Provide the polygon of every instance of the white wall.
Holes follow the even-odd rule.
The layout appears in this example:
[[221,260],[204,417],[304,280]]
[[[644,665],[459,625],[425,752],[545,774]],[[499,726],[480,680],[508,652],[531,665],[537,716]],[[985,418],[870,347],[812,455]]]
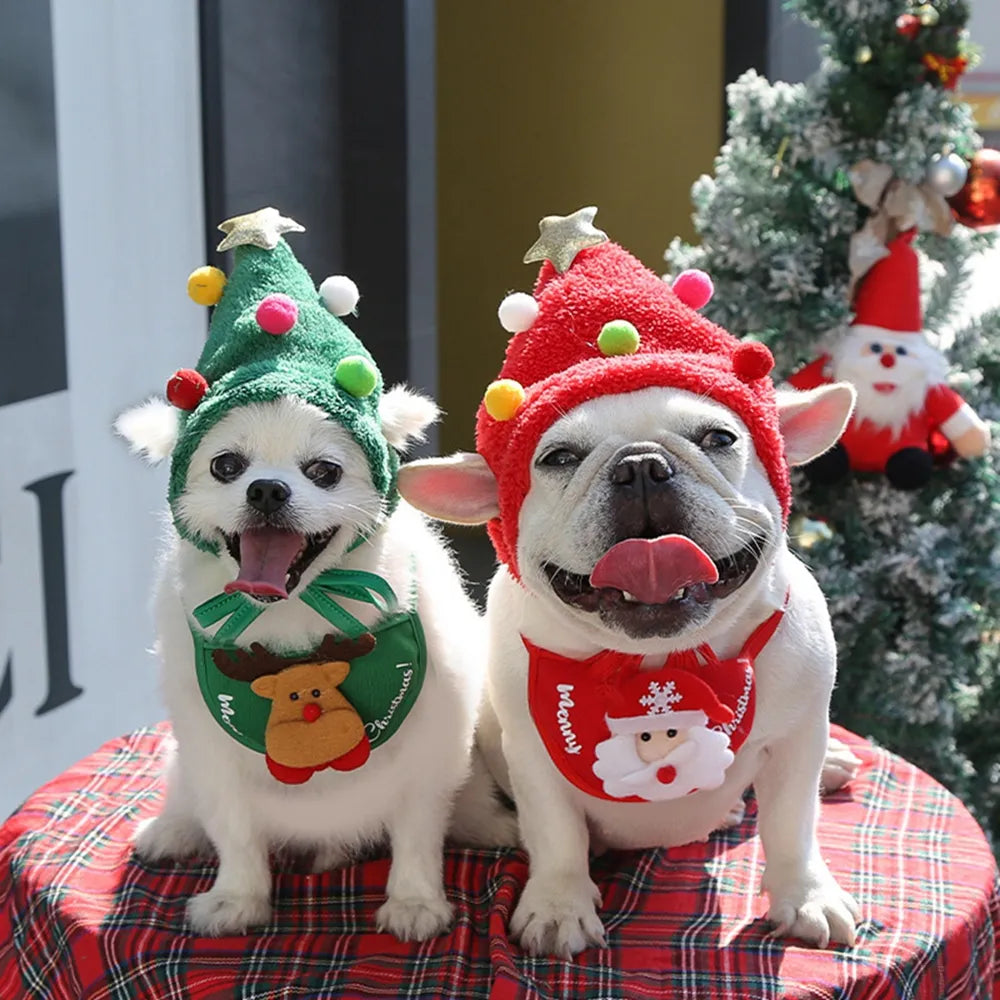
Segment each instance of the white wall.
[[[68,389],[0,408],[0,680],[9,653],[11,699],[0,714],[0,817],[14,808],[32,789],[113,736],[162,718],[150,646],[149,583],[165,489],[165,471],[144,468],[109,431],[115,414],[163,386],[174,369],[195,363],[205,331],[206,311],[187,300],[184,283],[190,270],[204,262],[196,0],[51,0]],[[48,692],[50,651],[47,647],[38,497],[25,486],[71,471],[61,490],[71,678],[82,694],[38,716]],[[48,499],[57,498],[55,480],[48,486]],[[59,591],[59,581],[49,580],[51,594]]]

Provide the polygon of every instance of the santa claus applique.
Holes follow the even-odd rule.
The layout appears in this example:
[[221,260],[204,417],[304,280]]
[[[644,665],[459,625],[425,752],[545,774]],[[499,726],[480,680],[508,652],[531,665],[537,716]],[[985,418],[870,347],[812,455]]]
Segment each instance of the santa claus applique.
[[832,484],[847,475],[848,471],[883,472],[897,489],[918,489],[929,480],[936,461],[957,455],[964,458],[980,457],[989,449],[990,437],[987,426],[964,400],[946,384],[948,365],[943,355],[929,343],[923,332],[917,255],[912,246],[915,229],[900,235],[887,246],[888,255],[875,263],[860,285],[854,302],[855,318],[849,330],[831,353],[823,356],[793,375],[788,382],[797,389],[808,389],[833,381],[850,381],[857,391],[857,406],[839,444],[805,468],[812,480]]
[[604,794],[617,799],[634,797],[647,801],[662,801],[681,797],[698,790],[710,790],[720,786],[734,757],[726,727],[734,718],[733,712],[719,701],[711,687],[690,671],[665,669],[651,674],[641,670],[617,693],[615,709],[607,714],[605,719],[610,735],[595,747],[594,774],[602,781]]

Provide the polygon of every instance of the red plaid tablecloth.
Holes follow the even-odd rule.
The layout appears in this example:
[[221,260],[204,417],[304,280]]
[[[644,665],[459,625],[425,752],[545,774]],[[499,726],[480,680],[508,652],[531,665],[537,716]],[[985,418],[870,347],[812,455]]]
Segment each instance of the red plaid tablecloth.
[[507,938],[507,921],[528,872],[521,852],[448,850],[445,867],[448,892],[458,911],[451,934],[416,946],[373,931],[373,913],[382,900],[388,861],[375,859],[326,875],[277,874],[273,923],[250,936],[215,939],[191,937],[183,922],[184,901],[213,881],[211,862],[148,866],[133,858],[128,843],[138,820],[156,812],[163,794],[159,776],[166,727],[114,740],[37,792],[0,830],[0,998],[58,1000],[339,998],[545,998],[758,1000],[762,998],[914,998],[998,998],[996,922],[1000,912],[996,866],[981,832],[962,805],[936,783],[901,759],[846,735],[865,764],[851,787],[824,800],[820,837],[824,855],[844,886],[861,901],[863,920],[856,948],[815,951],[766,935],[764,899],[756,895],[763,863],[752,800],[743,825],[703,843],[672,850],[610,853],[594,862],[610,948],[585,952],[574,961],[528,958]]

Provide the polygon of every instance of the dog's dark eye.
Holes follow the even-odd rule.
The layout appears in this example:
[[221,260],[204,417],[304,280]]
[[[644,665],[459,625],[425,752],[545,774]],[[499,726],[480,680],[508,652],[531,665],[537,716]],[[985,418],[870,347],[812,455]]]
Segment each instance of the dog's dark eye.
[[736,435],[729,431],[721,429],[714,429],[707,432],[700,441],[700,447],[705,450],[718,450],[730,447],[736,442]]
[[537,464],[543,466],[557,468],[563,468],[572,466],[578,464],[581,460],[580,456],[568,448],[558,448],[544,454],[539,460]]
[[640,735],[640,739],[644,742],[649,742],[651,739],[651,733],[647,732],[642,732]]
[[234,481],[245,471],[249,464],[246,458],[238,453],[230,452],[225,452],[214,457],[209,465],[211,473],[219,482],[228,483]]
[[322,695],[320,689],[313,689],[311,693],[312,697],[314,698],[318,698]]
[[323,460],[316,460],[305,465],[302,469],[304,475],[320,488],[328,489],[337,485],[341,478],[343,470],[339,464]]
[[289,694],[290,700],[295,701],[299,700],[299,695],[297,692],[293,692]]
[[667,738],[673,738],[677,736],[677,730],[672,728],[666,731]]

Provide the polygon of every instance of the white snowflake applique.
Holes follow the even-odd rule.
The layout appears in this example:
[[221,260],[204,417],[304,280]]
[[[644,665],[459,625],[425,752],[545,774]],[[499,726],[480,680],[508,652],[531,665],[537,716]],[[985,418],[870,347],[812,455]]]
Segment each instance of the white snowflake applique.
[[674,704],[682,700],[682,695],[676,691],[676,685],[674,681],[667,681],[664,685],[655,681],[651,681],[649,685],[649,694],[642,696],[639,700],[640,704],[647,707],[647,715],[662,714],[668,712]]

